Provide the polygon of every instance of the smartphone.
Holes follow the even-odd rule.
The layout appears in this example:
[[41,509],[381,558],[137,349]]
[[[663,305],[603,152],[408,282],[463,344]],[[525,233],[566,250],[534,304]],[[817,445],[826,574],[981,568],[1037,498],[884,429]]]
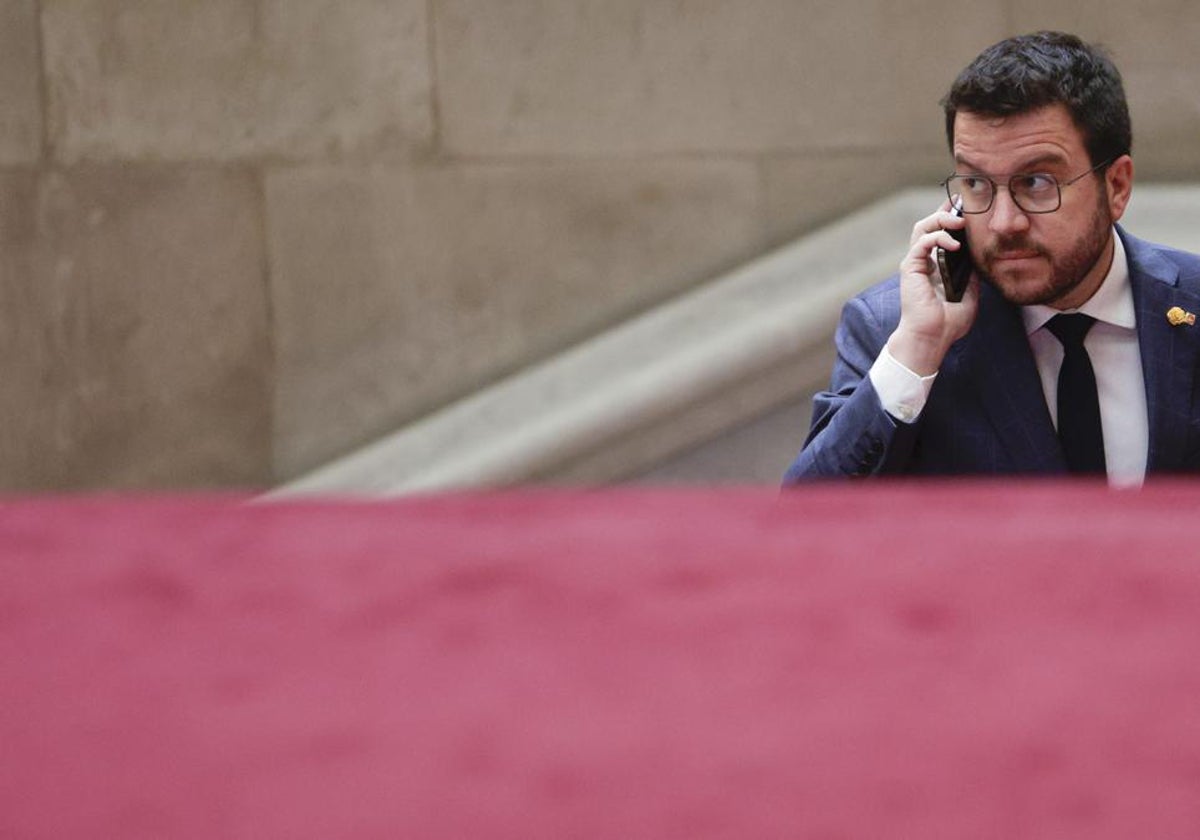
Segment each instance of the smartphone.
[[[956,251],[948,251],[939,247],[935,249],[938,268],[942,281],[946,300],[952,302],[961,302],[973,270],[972,262],[968,248],[965,228],[946,231],[963,246]],[[958,217],[962,216],[962,198],[957,198],[951,210],[952,214]]]

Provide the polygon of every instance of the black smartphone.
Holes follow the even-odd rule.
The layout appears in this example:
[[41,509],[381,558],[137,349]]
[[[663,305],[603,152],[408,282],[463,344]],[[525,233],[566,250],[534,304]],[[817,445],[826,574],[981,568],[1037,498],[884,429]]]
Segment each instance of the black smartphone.
[[[963,246],[957,251],[948,251],[939,247],[935,249],[938,269],[941,276],[946,300],[952,302],[961,301],[971,275],[973,267],[968,248],[965,228],[946,231]],[[951,210],[952,214],[958,217],[962,217],[962,199],[958,198]]]

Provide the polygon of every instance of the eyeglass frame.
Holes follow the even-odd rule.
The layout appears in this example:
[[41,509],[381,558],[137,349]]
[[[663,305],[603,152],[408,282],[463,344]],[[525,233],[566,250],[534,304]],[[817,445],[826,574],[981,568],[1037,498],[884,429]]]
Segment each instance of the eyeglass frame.
[[[1016,207],[1026,214],[1037,215],[1057,212],[1062,207],[1062,188],[1068,187],[1114,162],[1121,155],[1117,155],[1095,165],[1083,173],[1064,182],[1060,182],[1052,173],[1033,171],[1012,174],[1003,185],[990,176],[953,173],[945,178],[940,184],[946,191],[948,197],[952,202],[955,196],[951,193],[950,182],[957,178],[977,178],[987,181],[991,186],[991,197],[987,206],[981,210],[967,210],[963,208],[961,212],[967,215],[977,215],[989,212],[994,205],[996,197],[1001,187],[1008,191]],[[1057,188],[1058,199],[1055,207],[1045,210],[1029,210],[1022,206],[1010,186],[1012,179],[1035,175],[1052,179]]]

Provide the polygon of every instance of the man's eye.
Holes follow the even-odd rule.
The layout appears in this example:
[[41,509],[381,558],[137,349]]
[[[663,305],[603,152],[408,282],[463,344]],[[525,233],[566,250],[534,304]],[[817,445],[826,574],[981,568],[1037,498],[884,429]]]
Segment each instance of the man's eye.
[[1056,186],[1056,180],[1050,175],[1038,173],[1017,176],[1012,179],[1012,183],[1020,190],[1028,194],[1043,194],[1053,192]]
[[988,180],[984,178],[971,176],[963,176],[960,180],[962,188],[965,192],[976,194],[984,193],[988,191],[990,185]]

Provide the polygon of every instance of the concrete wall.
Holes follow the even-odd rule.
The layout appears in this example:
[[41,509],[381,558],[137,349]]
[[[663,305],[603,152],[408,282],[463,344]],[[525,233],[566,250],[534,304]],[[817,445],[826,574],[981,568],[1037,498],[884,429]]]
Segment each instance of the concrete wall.
[[1069,28],[1110,44],[1126,74],[1134,115],[1139,173],[1158,179],[1200,177],[1199,14],[1190,3],[1151,0],[1135,7],[1095,2],[694,0],[5,0],[0,3],[0,490],[12,491],[96,488],[262,486],[289,478],[899,186],[936,181],[947,170],[937,101],[955,72],[981,48],[1007,34],[1043,27]]

